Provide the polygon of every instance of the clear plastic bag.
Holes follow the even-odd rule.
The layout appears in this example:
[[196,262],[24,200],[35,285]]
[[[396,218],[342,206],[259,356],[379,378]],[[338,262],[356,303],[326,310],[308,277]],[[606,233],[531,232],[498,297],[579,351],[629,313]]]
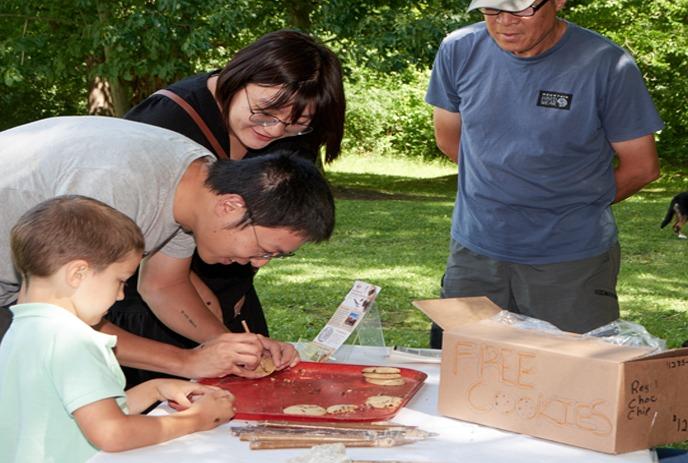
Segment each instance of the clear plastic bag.
[[523,329],[527,329],[543,331],[555,334],[563,332],[554,325],[546,321],[530,317],[505,310],[502,310],[489,319],[498,323],[512,326]]
[[286,463],[351,463],[352,460],[349,459],[346,454],[346,449],[343,443],[336,443],[332,444],[327,444],[315,445],[308,450],[306,454],[291,458]]
[[[624,320],[620,319],[600,327],[583,334],[582,336],[595,337],[612,344],[634,347],[649,347],[653,349],[648,355],[655,354],[666,350],[667,346],[665,341],[650,334],[642,325]],[[519,328],[537,330],[547,332],[551,334],[561,334],[565,333],[552,324],[548,322],[523,315],[510,312],[506,310],[502,310],[490,319],[496,322],[512,326]]]
[[620,345],[635,347],[649,347],[653,349],[652,354],[661,352],[667,349],[666,342],[662,339],[651,335],[642,325],[624,320],[620,319],[585,333],[584,336],[588,336],[597,337],[607,342]]

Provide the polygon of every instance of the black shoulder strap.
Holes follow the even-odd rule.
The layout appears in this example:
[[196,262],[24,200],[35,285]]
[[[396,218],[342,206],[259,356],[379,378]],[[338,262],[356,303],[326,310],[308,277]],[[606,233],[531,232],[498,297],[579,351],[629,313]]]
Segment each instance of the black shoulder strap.
[[8,330],[11,324],[12,320],[12,312],[8,308],[4,307],[0,307],[0,343],[3,337]]

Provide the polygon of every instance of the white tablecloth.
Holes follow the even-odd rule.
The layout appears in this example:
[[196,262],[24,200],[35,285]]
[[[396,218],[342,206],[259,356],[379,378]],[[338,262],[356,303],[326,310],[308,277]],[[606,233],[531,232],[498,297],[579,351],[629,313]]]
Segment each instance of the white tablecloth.
[[[485,462],[534,463],[538,462],[575,463],[649,463],[653,462],[654,452],[646,450],[614,456],[578,448],[438,416],[436,409],[439,379],[439,365],[412,363],[406,363],[397,365],[427,372],[428,377],[423,387],[404,409],[393,420],[406,425],[417,425],[424,430],[439,433],[438,437],[409,445],[391,448],[349,448],[346,455],[353,460],[372,460],[414,462]],[[240,441],[229,432],[232,425],[245,425],[244,421],[234,421],[210,431],[185,436],[169,442],[141,449],[114,454],[101,452],[91,459],[90,463],[131,463],[138,462],[213,463],[267,463],[284,462],[292,457],[306,453],[307,449],[285,450],[265,450],[253,451],[248,448],[248,443]],[[382,349],[370,347],[355,347],[345,362],[357,364],[380,365],[389,363]],[[162,404],[152,413],[165,414],[172,411]]]

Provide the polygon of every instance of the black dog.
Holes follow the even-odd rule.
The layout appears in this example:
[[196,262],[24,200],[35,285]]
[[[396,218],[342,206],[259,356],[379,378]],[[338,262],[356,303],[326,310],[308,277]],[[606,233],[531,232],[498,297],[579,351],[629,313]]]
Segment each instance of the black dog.
[[682,228],[688,221],[688,192],[681,192],[672,199],[665,217],[659,228],[663,228],[675,217],[675,222],[672,228],[677,237],[683,239],[688,238],[681,232]]

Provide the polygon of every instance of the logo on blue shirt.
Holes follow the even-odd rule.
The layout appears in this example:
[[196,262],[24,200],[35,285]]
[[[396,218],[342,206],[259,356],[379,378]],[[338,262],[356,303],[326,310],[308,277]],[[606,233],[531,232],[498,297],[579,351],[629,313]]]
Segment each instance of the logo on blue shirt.
[[560,93],[561,92],[546,91],[540,90],[537,105],[543,107],[564,110],[569,110],[571,106],[572,94]]

